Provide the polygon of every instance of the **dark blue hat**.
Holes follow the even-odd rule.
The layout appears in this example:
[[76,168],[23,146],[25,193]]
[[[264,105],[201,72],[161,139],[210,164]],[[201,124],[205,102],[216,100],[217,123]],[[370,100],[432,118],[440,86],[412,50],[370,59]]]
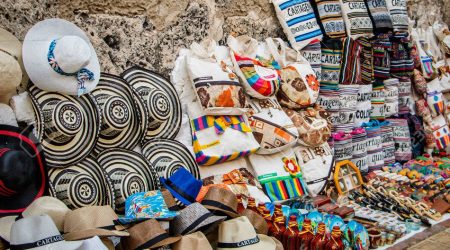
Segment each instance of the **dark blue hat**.
[[196,179],[189,171],[184,168],[179,168],[176,172],[167,179],[160,177],[161,183],[170,191],[172,195],[185,205],[189,205],[192,203],[196,202],[196,198],[202,186],[202,181]]

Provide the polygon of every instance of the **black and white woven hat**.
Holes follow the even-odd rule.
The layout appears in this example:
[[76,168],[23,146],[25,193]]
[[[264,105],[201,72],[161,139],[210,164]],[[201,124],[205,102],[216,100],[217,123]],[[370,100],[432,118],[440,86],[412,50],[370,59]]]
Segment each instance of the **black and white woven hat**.
[[119,77],[110,74],[102,73],[98,85],[92,92],[101,110],[102,116],[102,124],[97,144],[94,151],[98,153],[105,149],[119,147],[121,148],[132,149],[141,142],[147,132],[148,122],[147,110],[143,99],[128,85],[126,81]]
[[108,205],[114,207],[114,196],[112,183],[109,177],[100,167],[96,160],[88,156],[87,158],[75,165],[64,168],[53,168],[49,170],[49,176],[51,189],[54,189],[50,193],[60,200],[64,202],[70,209],[74,209],[89,206],[99,206]]
[[182,168],[186,168],[196,179],[200,179],[200,174],[198,166],[196,163],[194,158],[188,149],[184,145],[177,141],[169,139],[158,139],[149,141],[143,145],[142,150],[144,156],[155,168],[159,176],[168,179],[177,169]]
[[121,75],[138,93],[144,100],[148,109],[149,115],[149,125],[145,139],[150,140],[158,138],[167,138],[174,139],[180,129],[182,113],[181,104],[173,84],[162,76],[146,69],[137,66],[131,67],[133,68],[128,69]]
[[48,166],[57,168],[66,167],[77,163],[89,155],[96,145],[100,128],[101,117],[97,103],[91,94],[85,94],[79,97],[44,91],[32,85],[29,91],[36,118],[36,132],[37,136],[40,141],[45,153]]
[[156,171],[152,165],[146,161],[146,159],[139,153],[129,150],[117,148],[111,148],[113,149],[108,149],[100,153],[97,158],[100,165],[111,179],[115,194],[115,201],[116,211],[123,212],[126,198],[135,193],[140,192],[155,190],[160,188],[160,182]]

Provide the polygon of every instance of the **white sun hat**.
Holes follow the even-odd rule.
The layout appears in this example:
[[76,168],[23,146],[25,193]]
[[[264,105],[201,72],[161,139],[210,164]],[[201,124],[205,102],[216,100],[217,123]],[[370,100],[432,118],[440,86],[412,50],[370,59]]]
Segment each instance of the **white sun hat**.
[[99,81],[100,75],[100,65],[95,51],[86,34],[78,27],[74,24],[65,20],[64,19],[48,19],[37,23],[27,33],[24,40],[22,53],[24,65],[30,79],[37,87],[43,90],[61,93],[71,95],[80,95],[92,91],[96,86]]

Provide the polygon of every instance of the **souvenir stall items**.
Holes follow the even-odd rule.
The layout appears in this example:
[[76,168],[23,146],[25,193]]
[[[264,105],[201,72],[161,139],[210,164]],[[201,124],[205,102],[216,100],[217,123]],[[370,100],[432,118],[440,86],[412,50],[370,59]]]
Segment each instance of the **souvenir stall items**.
[[194,158],[189,150],[182,144],[176,141],[168,139],[157,139],[159,140],[150,141],[146,143],[142,146],[142,155],[146,158],[148,162],[152,164],[160,177],[169,178],[173,174],[180,168],[184,168],[188,170],[196,179],[200,179],[200,174],[199,169],[196,163]]
[[[408,37],[408,32],[397,32],[388,36],[391,42],[390,59],[390,72],[392,77],[397,77],[399,78],[404,76],[409,78],[413,73],[414,65],[414,61],[411,57],[410,52],[412,45]],[[388,0],[387,3],[390,1],[397,1],[395,0]]]
[[300,49],[300,54],[308,61],[315,74],[318,81],[320,82],[321,80],[321,48],[320,41],[309,44],[309,45],[305,46],[301,51]]
[[195,54],[186,58],[186,65],[193,88],[204,112],[209,115],[240,115],[244,113],[248,105],[247,98],[244,94],[243,88],[237,76],[232,70],[231,60],[229,56],[229,48],[222,46],[217,46],[216,42],[212,40],[205,40],[202,44],[194,43],[191,46],[191,51]]
[[356,112],[357,105],[358,89],[359,85],[349,85],[339,84],[339,93],[340,91],[339,97],[341,105],[339,111],[339,124],[335,127],[336,131],[350,131],[354,128],[355,124]]
[[374,78],[380,80],[386,79],[390,78],[390,72],[391,60],[389,52],[392,46],[392,44],[387,34],[380,34],[375,36],[372,42],[373,52],[373,60]]
[[12,96],[16,94],[16,90],[23,90],[28,82],[28,77],[24,69],[22,57],[22,45],[20,41],[12,34],[4,29],[0,28],[0,57],[1,73],[0,73],[2,85],[0,88],[0,102],[3,103],[8,104]]
[[356,128],[351,132],[352,138],[352,156],[351,161],[357,166],[361,173],[367,173],[368,171],[367,147],[367,134],[365,129],[361,127],[357,128]]
[[196,233],[189,234],[181,237],[181,239],[173,245],[173,249],[176,250],[195,250],[200,249],[209,250],[213,250],[208,240],[205,235],[201,232],[194,232]]
[[100,65],[94,48],[85,33],[78,27],[72,23],[62,19],[53,18],[55,19],[47,19],[37,23],[28,31],[25,37],[22,50],[24,66],[31,81],[39,88],[45,91],[52,92],[58,92],[62,94],[75,95],[79,96],[92,91],[98,84],[100,77]]
[[425,140],[424,123],[420,116],[416,115],[407,114],[400,117],[407,119],[410,134],[411,138],[412,154],[412,158],[415,158],[422,155],[424,151],[425,144]]
[[406,1],[386,0],[386,6],[390,14],[394,31],[407,31],[409,22],[408,19],[407,8]]
[[11,214],[19,214],[25,210],[28,205],[38,198],[46,194],[48,189],[48,177],[46,164],[42,150],[39,145],[34,143],[36,139],[30,131],[23,130],[17,127],[5,125],[0,125],[0,184],[0,216]]
[[399,105],[398,110],[399,110],[399,114],[407,114],[411,113],[413,105],[413,99],[411,93],[411,81],[409,77],[400,77],[399,79],[398,92],[399,97],[398,101]]
[[137,66],[134,66],[122,72],[121,77],[126,80],[144,101],[148,110],[149,121],[145,140],[151,140],[157,138],[161,138],[174,139],[180,128],[182,111],[181,110],[181,104],[175,89],[171,82],[159,74]]
[[322,56],[321,62],[322,66],[321,70],[320,93],[319,98],[322,94],[322,90],[338,90],[339,78],[341,68],[340,68],[343,49],[343,45],[340,39],[325,39],[321,41],[321,48]]
[[385,95],[384,86],[383,82],[379,81],[375,81],[372,86],[373,86],[371,94],[371,104],[372,106],[370,114],[370,118],[373,119],[380,120],[384,120],[385,118]]
[[264,191],[271,200],[272,201],[280,201],[294,198],[306,195],[306,188],[301,175],[300,167],[298,163],[293,150],[291,149],[288,149],[272,155],[250,155],[249,160],[256,174],[258,180],[261,184]]
[[91,157],[87,157],[82,161],[74,165],[63,168],[51,168],[48,173],[50,186],[50,192],[52,196],[57,198],[65,203],[70,209],[74,209],[89,206],[110,206],[114,208],[114,194],[113,185],[109,175],[106,174],[95,159]]
[[391,79],[387,79],[383,81],[384,87],[383,91],[384,91],[385,102],[384,107],[384,113],[386,117],[394,116],[398,114],[399,101],[398,83],[399,83],[398,79],[392,78]]
[[101,73],[98,85],[91,93],[99,105],[101,114],[101,129],[95,150],[96,154],[107,148],[118,147],[128,149],[132,149],[141,142],[147,130],[148,122],[148,117],[146,107],[143,99],[120,77],[104,73]]
[[352,162],[348,160],[340,161],[336,163],[333,177],[335,186],[338,194],[341,195],[347,195],[352,191],[356,189],[360,189],[362,184],[364,183],[359,170]]
[[203,199],[202,198],[201,204],[205,206],[209,210],[216,214],[224,214],[232,218],[238,217],[238,213],[237,209],[238,205],[238,201],[235,194],[231,191],[227,189],[217,186],[213,186],[208,189],[208,191]]
[[129,249],[151,249],[160,247],[172,244],[180,240],[182,236],[170,236],[161,226],[156,220],[151,219],[135,225],[126,230],[130,233],[129,237],[125,238],[125,246]]
[[316,147],[299,146],[294,149],[298,160],[299,166],[301,166],[301,170],[302,176],[306,184],[306,187],[310,195],[314,196],[322,192],[325,188],[328,183],[333,166],[334,162],[332,151],[329,145],[326,142],[321,145]]
[[367,7],[363,0],[340,0],[341,6],[342,11],[347,33],[348,36],[355,39],[361,36],[373,36],[373,29],[372,22],[369,16],[368,12]]
[[428,107],[431,112],[431,116],[434,117],[444,113],[444,106],[445,108],[443,97],[444,99],[441,89],[439,82],[440,82],[438,78],[435,79],[427,83],[427,87],[426,100]]
[[253,136],[259,144],[261,148],[255,153],[262,154],[271,154],[292,146],[297,142],[299,130],[295,127],[293,122],[283,110],[275,98],[269,98],[267,99],[252,99],[250,102],[250,108],[247,114],[250,126]]
[[343,42],[343,51],[341,61],[341,68],[339,78],[339,83],[344,85],[351,84],[357,84],[361,82],[361,71],[360,56],[362,49],[362,45],[350,37],[348,37],[343,39],[342,44]]
[[368,85],[357,85],[358,90],[356,107],[355,118],[355,126],[358,127],[362,125],[364,123],[369,121],[370,119],[371,110],[372,106],[371,102],[372,84]]
[[372,24],[374,29],[374,33],[378,34],[379,33],[387,33],[388,31],[392,31],[393,27],[390,14],[387,8],[386,1],[369,0],[365,0],[366,5],[368,9],[369,15],[371,16]]
[[353,154],[352,135],[349,133],[342,132],[338,132],[333,134],[334,144],[334,155],[335,161],[349,160],[352,159]]
[[262,99],[274,96],[279,89],[281,80],[278,71],[280,67],[276,60],[268,55],[270,54],[265,47],[265,43],[261,43],[248,36],[241,36],[236,38],[230,35],[227,42],[230,48],[231,52],[230,52],[233,64],[233,69],[240,78],[242,82],[247,94],[255,98]]
[[411,146],[411,140],[407,120],[401,119],[389,118],[388,120],[393,130],[393,136],[395,144],[395,161],[403,162],[411,159],[412,155]]
[[381,145],[383,149],[384,165],[385,166],[390,164],[394,164],[396,159],[395,156],[395,144],[393,127],[391,127],[389,121],[385,121],[380,123],[381,129],[380,127],[381,137]]
[[46,155],[46,160],[49,166],[59,168],[66,167],[77,163],[89,155],[94,148],[98,139],[98,134],[100,130],[100,115],[99,108],[94,98],[90,94],[77,97],[61,94],[54,92],[47,92],[32,86],[29,90],[36,119],[35,126],[37,136]]
[[181,203],[179,205],[183,204],[187,206],[194,202],[202,186],[202,182],[194,177],[189,171],[184,168],[180,168],[174,172],[169,178],[160,177],[161,184],[170,191],[173,196]]
[[102,152],[97,156],[97,160],[102,169],[109,177],[113,186],[114,192],[114,198],[115,208],[117,212],[124,212],[126,199],[134,193],[155,190],[160,188],[159,177],[153,165],[147,162],[145,158],[140,154],[129,150],[118,148],[110,148]]
[[[257,234],[262,234],[267,235],[268,233],[268,224],[264,218],[262,216],[264,212],[268,213],[268,211],[264,204],[260,202],[264,207],[264,211],[262,212],[257,211],[257,212],[254,211],[250,209],[246,209],[241,213],[243,217],[244,216],[247,217],[250,222],[253,226],[254,227]],[[269,215],[270,217],[270,212]]]
[[342,38],[346,36],[346,30],[344,21],[342,17],[342,13],[340,3],[338,0],[325,0],[327,1],[319,0],[310,1],[314,9],[317,20],[320,27],[324,36],[327,36],[331,38]]
[[276,14],[285,34],[293,48],[297,50],[300,50],[313,41],[322,39],[322,32],[318,24],[312,7],[309,1],[274,0],[273,2]]
[[360,37],[355,41],[361,46],[360,61],[361,80],[357,84],[371,85],[374,80],[374,75],[373,54],[373,47],[371,43],[371,39],[367,37]]
[[373,120],[368,123],[364,123],[363,126],[365,128],[367,135],[367,154],[368,166],[369,172],[374,170],[379,169],[384,166],[384,160],[383,158],[384,154],[382,146],[382,142],[381,131],[380,126],[378,121]]

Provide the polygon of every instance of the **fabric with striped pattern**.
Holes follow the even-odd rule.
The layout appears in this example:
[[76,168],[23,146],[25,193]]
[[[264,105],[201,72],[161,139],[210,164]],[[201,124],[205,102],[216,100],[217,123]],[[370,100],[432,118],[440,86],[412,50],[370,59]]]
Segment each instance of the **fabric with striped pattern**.
[[390,52],[391,64],[390,70],[391,76],[396,77],[408,76],[409,77],[413,75],[414,65],[414,61],[410,54],[412,48],[412,44],[410,40],[407,32],[397,32],[389,37],[390,38],[392,45]]
[[359,84],[370,85],[371,85],[374,80],[373,54],[372,45],[368,37],[361,37],[356,40],[359,45],[361,46],[360,61],[361,80],[360,80]]
[[339,79],[339,84],[356,84],[361,81],[360,63],[359,58],[360,60],[360,54],[362,50],[362,46],[353,39],[351,37],[343,38],[343,51],[341,61],[341,69]]
[[342,55],[343,51],[341,39],[324,39],[321,43],[321,48],[322,56],[321,60],[322,64],[321,69],[322,72],[320,84],[320,90],[338,90],[339,78],[341,67],[340,68]]
[[389,50],[392,48],[392,44],[387,34],[380,34],[374,38],[372,42],[373,54],[373,62],[374,78],[380,80],[386,79],[390,78],[390,70],[391,62]]
[[363,0],[340,0],[341,6],[342,11],[348,36],[355,38],[366,35],[371,36],[373,35],[373,29],[372,22],[369,16],[368,12],[367,7]]
[[346,32],[344,20],[343,20],[341,8],[339,0],[310,0],[315,12],[318,22],[323,34],[331,38],[342,38],[346,36]]
[[262,184],[264,192],[265,192],[272,202],[277,201],[281,201],[296,198],[303,196],[307,194],[306,186],[302,178],[288,178],[283,180],[278,180],[267,182]]
[[386,1],[384,0],[365,0],[366,5],[368,9],[369,14],[371,18],[375,33],[384,33],[392,30],[393,27],[390,15],[386,5]]
[[393,130],[393,136],[395,143],[395,160],[398,162],[404,162],[412,159],[411,140],[408,124],[406,119],[398,118],[391,118],[386,120],[390,122],[389,126],[391,126]]
[[386,6],[389,12],[392,21],[392,25],[394,29],[394,31],[407,31],[408,29],[409,20],[408,17],[406,0],[386,0]]

